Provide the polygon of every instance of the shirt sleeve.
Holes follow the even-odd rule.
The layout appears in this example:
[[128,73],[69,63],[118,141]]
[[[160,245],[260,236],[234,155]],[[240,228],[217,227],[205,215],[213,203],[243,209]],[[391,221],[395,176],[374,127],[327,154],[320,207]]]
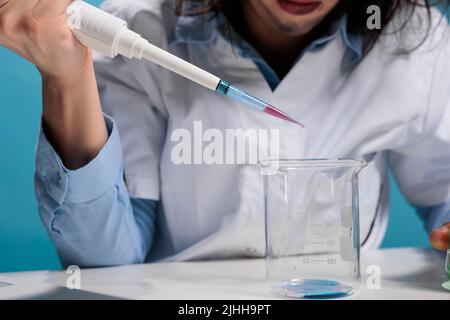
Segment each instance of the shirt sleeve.
[[402,192],[411,203],[419,207],[428,207],[442,204],[450,201],[450,105],[448,105],[441,119],[440,124],[434,134],[419,141],[405,148],[389,151],[389,159],[398,183]]
[[432,135],[422,139],[410,146],[397,150],[388,151],[389,160],[400,189],[408,201],[418,208],[419,213],[424,220],[427,230],[430,231],[449,221],[450,215],[450,96],[448,96],[448,103],[437,129]]
[[450,200],[449,202],[439,205],[431,207],[423,208],[417,208],[419,214],[426,222],[426,230],[430,233],[435,229],[439,228],[446,223],[450,222]]
[[[388,158],[401,191],[408,201],[416,207],[425,222],[426,229],[430,231],[448,220],[450,203],[450,90],[450,62],[448,58],[450,54],[450,30],[446,21],[442,19],[441,15],[433,11],[432,20],[438,23],[435,28],[433,21],[433,31],[429,36],[422,47],[416,51],[421,62],[426,57],[432,57],[433,63],[428,64],[432,76],[424,107],[424,120],[418,128],[416,138],[410,139],[408,145],[388,151]],[[405,132],[404,136],[413,136],[416,130],[409,127]]]
[[56,247],[63,265],[75,264],[81,267],[97,267],[139,263],[143,262],[152,242],[155,222],[156,201],[134,199],[130,200],[123,176],[122,153],[120,143],[119,134],[112,119],[105,115],[105,119],[110,135],[109,139],[96,158],[84,167],[77,170],[69,170],[65,168],[61,160],[41,130],[37,152],[35,181],[37,198],[41,217]]

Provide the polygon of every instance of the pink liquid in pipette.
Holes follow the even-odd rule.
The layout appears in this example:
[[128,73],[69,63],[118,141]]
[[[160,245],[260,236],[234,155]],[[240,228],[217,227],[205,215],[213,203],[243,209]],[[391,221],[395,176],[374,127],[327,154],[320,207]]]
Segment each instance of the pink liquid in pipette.
[[301,126],[303,129],[305,126],[305,125],[296,121],[276,108],[271,106],[266,106],[266,108],[262,111],[270,115],[278,118],[284,120],[294,123]]

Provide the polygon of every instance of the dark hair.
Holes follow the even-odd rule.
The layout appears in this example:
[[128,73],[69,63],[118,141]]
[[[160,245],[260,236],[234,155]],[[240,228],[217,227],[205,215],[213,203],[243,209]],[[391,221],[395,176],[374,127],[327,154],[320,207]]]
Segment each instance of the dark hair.
[[[348,33],[356,35],[361,35],[364,40],[364,54],[367,54],[373,47],[388,24],[403,6],[408,5],[407,15],[395,32],[401,32],[406,26],[408,22],[413,16],[416,10],[420,8],[424,10],[428,18],[428,23],[425,30],[423,39],[412,48],[404,49],[407,51],[411,51],[420,46],[426,40],[431,28],[431,6],[440,4],[450,6],[450,0],[340,0],[339,4],[329,15],[326,20],[335,19],[342,16],[343,14],[347,14],[348,24]],[[229,17],[235,10],[236,2],[241,0],[176,0],[176,10],[178,15],[182,14],[182,7],[187,1],[199,3],[199,5],[196,11],[187,13],[189,15],[199,15],[209,13],[223,13]],[[371,30],[367,28],[367,20],[369,16],[367,12],[368,6],[377,5],[381,10],[381,28]]]

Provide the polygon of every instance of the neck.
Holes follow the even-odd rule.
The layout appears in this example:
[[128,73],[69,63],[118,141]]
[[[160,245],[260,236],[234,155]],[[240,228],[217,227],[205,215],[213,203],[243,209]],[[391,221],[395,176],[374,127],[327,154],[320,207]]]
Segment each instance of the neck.
[[294,36],[281,32],[261,19],[253,9],[249,1],[241,1],[243,15],[231,23],[237,30],[259,53],[274,70],[281,79],[288,73],[301,51],[305,47],[307,40],[307,35]]

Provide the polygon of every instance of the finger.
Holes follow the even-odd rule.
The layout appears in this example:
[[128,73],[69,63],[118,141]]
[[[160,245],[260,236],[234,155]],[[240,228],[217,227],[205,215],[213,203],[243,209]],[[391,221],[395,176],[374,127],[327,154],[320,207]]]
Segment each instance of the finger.
[[447,224],[442,227],[433,231],[430,235],[429,239],[432,246],[437,249],[440,250],[447,250],[448,247],[450,230],[448,227],[450,224]]
[[1,9],[7,5],[9,1],[10,0],[0,0],[0,9]]
[[4,45],[18,34],[17,29],[20,25],[25,12],[30,6],[26,7],[30,2],[18,2],[11,0],[3,1],[5,0],[0,0],[2,5],[0,9],[0,42]]
[[39,0],[32,9],[32,13],[35,18],[39,19],[58,16],[64,14],[67,8],[73,0]]

